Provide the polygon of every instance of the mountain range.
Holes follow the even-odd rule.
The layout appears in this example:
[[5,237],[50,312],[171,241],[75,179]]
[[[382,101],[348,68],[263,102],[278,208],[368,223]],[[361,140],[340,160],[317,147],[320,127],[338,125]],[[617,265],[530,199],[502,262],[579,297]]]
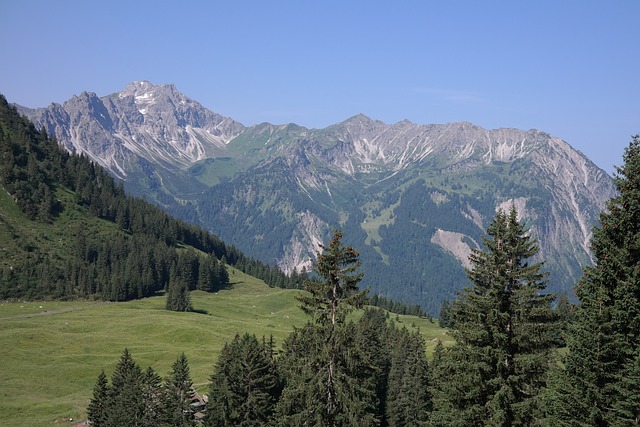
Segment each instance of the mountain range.
[[435,314],[444,299],[454,298],[455,292],[468,284],[465,271],[471,249],[482,247],[482,238],[497,209],[514,205],[541,245],[538,258],[545,261],[551,291],[570,291],[585,265],[591,262],[589,243],[592,229],[607,200],[616,194],[612,178],[563,140],[539,130],[500,129],[488,130],[467,122],[420,125],[405,120],[391,125],[359,115],[323,129],[310,129],[294,124],[276,125],[265,123],[248,127],[213,112],[178,91],[173,85],[156,85],[145,81],[128,84],[121,92],[102,97],[87,91],[61,104],[35,109],[19,107],[20,111],[70,151],[83,153],[125,182],[125,189],[158,204],[170,213],[203,226],[249,255],[278,266],[286,272],[309,267],[320,242],[326,241],[333,227],[342,229],[346,242],[359,250],[366,278],[361,282],[377,294],[420,305]]

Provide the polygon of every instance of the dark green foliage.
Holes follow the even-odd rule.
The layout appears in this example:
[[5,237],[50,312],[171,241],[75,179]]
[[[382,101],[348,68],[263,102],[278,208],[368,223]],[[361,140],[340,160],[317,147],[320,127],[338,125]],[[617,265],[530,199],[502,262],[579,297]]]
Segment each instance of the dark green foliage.
[[555,308],[556,316],[558,320],[557,338],[557,343],[559,347],[564,347],[566,344],[566,337],[569,329],[574,320],[576,307],[570,301],[566,292],[562,292],[558,297],[557,304]]
[[418,333],[411,334],[405,329],[395,331],[391,345],[390,366],[386,396],[386,410],[385,417],[387,425],[391,427],[399,427],[404,426],[409,427],[426,426],[431,408],[431,398],[428,390],[429,382],[429,369],[425,355],[425,349],[424,342]]
[[193,310],[192,309],[191,301],[187,285],[184,281],[176,280],[170,283],[167,291],[166,308],[167,310],[184,312]]
[[186,427],[195,425],[194,414],[191,404],[194,394],[193,386],[190,376],[190,370],[188,364],[188,360],[183,352],[172,366],[172,370],[166,380],[165,403],[165,408],[168,424],[175,427]]
[[175,361],[164,384],[159,376],[150,366],[146,371],[142,372],[127,349],[125,349],[112,375],[110,386],[104,371],[100,374],[94,388],[93,396],[87,408],[89,420],[93,425],[105,427],[120,427],[133,426],[137,427],[184,426],[195,426],[194,413],[191,404],[194,393],[187,359],[184,353]]
[[549,393],[549,418],[554,425],[583,425],[606,426],[639,425],[640,414],[637,397],[640,393],[640,378],[638,374],[638,356],[640,347],[640,134],[632,139],[624,154],[624,164],[619,170],[615,180],[619,195],[609,201],[606,211],[600,215],[600,226],[594,228],[591,246],[596,261],[594,266],[585,268],[583,277],[575,289],[581,304],[575,310],[575,317],[567,338],[568,353],[564,361],[564,369],[557,372],[558,379],[553,383]]
[[142,398],[144,403],[143,416],[143,427],[153,427],[163,425],[168,418],[168,411],[165,404],[167,394],[161,378],[150,366],[142,375],[141,380]]
[[277,408],[277,426],[373,426],[379,424],[377,394],[375,379],[375,369],[363,347],[359,347],[357,341],[357,328],[352,324],[344,325],[332,331],[309,323],[306,327],[295,330],[285,341],[282,354],[279,360],[285,382],[285,386]]
[[303,425],[307,423],[320,426],[337,426],[376,425],[379,421],[375,413],[378,407],[375,383],[365,380],[371,377],[369,371],[375,368],[367,361],[366,354],[357,345],[354,325],[345,325],[345,317],[350,310],[361,305],[366,292],[360,292],[357,285],[363,274],[357,271],[360,266],[357,253],[353,248],[342,243],[342,233],[336,229],[328,246],[320,245],[322,252],[317,254],[315,271],[320,279],[316,282],[307,282],[306,287],[311,294],[297,297],[302,303],[301,309],[314,319],[314,323],[296,331],[285,341],[283,355],[286,383],[278,408],[278,417],[280,425]]
[[68,159],[68,154],[54,144],[47,144],[48,137],[45,131],[37,131],[27,120],[20,117],[4,98],[0,96],[0,185],[10,193],[24,214],[31,220],[37,220],[45,222],[51,222],[60,206],[53,196],[55,189],[55,180],[62,172],[62,164]]
[[438,320],[439,326],[443,328],[451,328],[455,326],[453,320],[451,309],[451,305],[448,300],[444,300],[442,303]]
[[522,224],[518,223],[516,210],[513,206],[509,213],[499,211],[487,231],[489,238],[483,239],[488,251],[475,250],[470,257],[472,268],[468,273],[473,287],[466,288],[453,303],[452,314],[455,325],[453,332],[456,344],[447,351],[441,351],[438,362],[434,364],[437,371],[433,388],[434,408],[431,422],[435,425],[489,425],[496,426],[531,425],[541,417],[541,402],[540,393],[546,381],[546,374],[552,362],[556,322],[550,304],[556,295],[543,293],[545,286],[545,274],[540,272],[542,265],[538,263],[528,264],[527,260],[538,252],[538,246]]
[[105,425],[111,427],[122,426],[142,426],[144,418],[144,409],[143,390],[141,381],[142,377],[142,373],[139,367],[133,360],[127,349],[125,349],[116,367],[111,379],[111,386],[109,390],[108,407]]
[[301,309],[307,314],[313,317],[318,324],[329,327],[333,327],[344,322],[346,314],[353,308],[358,308],[362,305],[366,292],[358,291],[358,282],[362,279],[363,273],[357,271],[360,267],[359,254],[350,246],[344,246],[342,242],[342,232],[334,230],[333,237],[328,246],[319,245],[323,252],[317,252],[317,258],[314,264],[315,271],[321,280],[306,282],[305,287],[312,295],[296,297],[302,302]]
[[88,406],[87,411],[88,418],[92,425],[96,427],[103,427],[107,425],[107,420],[109,408],[109,400],[110,392],[108,380],[103,370],[99,375],[93,390],[93,396]]
[[198,267],[198,258],[190,251],[179,253],[171,271],[171,278],[167,290],[166,309],[174,311],[191,311],[192,307],[189,292],[191,289],[195,289],[197,282],[198,275],[197,271]]
[[280,393],[280,383],[273,354],[273,343],[259,342],[254,335],[245,334],[242,336],[236,335],[233,341],[224,346],[211,379],[211,386],[210,397],[207,407],[206,426],[262,426],[267,424],[271,421],[275,406]]
[[391,354],[395,339],[395,330],[390,327],[387,322],[388,313],[380,309],[366,308],[362,316],[355,326],[355,337],[354,344],[360,359],[361,368],[360,381],[369,392],[373,391],[376,395],[370,395],[369,399],[378,405],[375,409],[375,416],[384,426],[385,409],[387,402],[387,394],[389,371],[391,364]]

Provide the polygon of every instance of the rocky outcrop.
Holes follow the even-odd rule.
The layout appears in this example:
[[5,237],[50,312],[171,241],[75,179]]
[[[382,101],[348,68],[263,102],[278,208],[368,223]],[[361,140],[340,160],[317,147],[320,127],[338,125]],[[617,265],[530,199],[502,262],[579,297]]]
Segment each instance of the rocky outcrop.
[[66,101],[63,105],[53,104],[47,108],[31,109],[21,108],[21,112],[26,115],[39,127],[44,127],[50,135],[54,136],[71,151],[85,153],[120,178],[125,178],[138,157],[169,168],[185,168],[200,160],[223,154],[227,143],[245,129],[241,124],[212,112],[179,92],[174,85],[156,85],[143,81],[131,83],[118,93],[99,98],[95,93],[85,92]]

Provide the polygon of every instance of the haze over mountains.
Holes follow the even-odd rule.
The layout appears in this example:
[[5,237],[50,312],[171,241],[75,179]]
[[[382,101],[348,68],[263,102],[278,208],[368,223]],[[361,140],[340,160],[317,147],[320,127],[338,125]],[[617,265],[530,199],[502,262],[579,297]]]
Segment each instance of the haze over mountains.
[[286,271],[308,267],[319,242],[325,241],[333,226],[343,229],[346,242],[360,251],[365,277],[362,283],[376,293],[421,305],[434,314],[443,299],[453,297],[455,290],[467,285],[464,268],[470,249],[481,245],[484,229],[494,217],[496,209],[514,203],[540,241],[540,256],[550,270],[550,290],[569,290],[581,273],[581,266],[590,262],[589,247],[590,232],[607,200],[615,194],[612,178],[569,144],[542,131],[509,129],[486,130],[467,122],[421,125],[403,121],[390,125],[359,115],[323,129],[308,129],[294,124],[276,125],[265,123],[249,127],[215,113],[180,93],[173,85],[155,85],[148,82],[134,82],[118,93],[102,97],[88,91],[65,102],[38,109],[20,107],[20,111],[71,151],[82,152],[123,180],[127,189],[163,206],[169,212],[204,226],[249,255],[278,265]]

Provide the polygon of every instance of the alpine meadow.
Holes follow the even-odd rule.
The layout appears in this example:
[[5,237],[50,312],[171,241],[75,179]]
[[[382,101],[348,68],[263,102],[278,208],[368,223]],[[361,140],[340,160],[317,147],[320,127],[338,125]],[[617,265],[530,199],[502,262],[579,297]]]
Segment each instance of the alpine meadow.
[[143,82],[130,83],[123,91],[103,97],[87,92],[64,103],[38,109],[16,106],[0,96],[0,360],[0,424],[15,426],[345,426],[632,426],[640,423],[640,135],[632,137],[614,179],[565,142],[540,130],[485,129],[467,122],[423,126],[406,121],[390,125],[359,115],[323,129],[265,123],[248,127],[206,109],[171,86]]

